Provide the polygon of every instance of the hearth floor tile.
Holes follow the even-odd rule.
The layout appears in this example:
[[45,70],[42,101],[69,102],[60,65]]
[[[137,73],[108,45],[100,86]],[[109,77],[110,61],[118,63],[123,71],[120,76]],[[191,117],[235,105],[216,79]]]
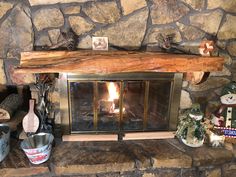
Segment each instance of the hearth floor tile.
[[192,160],[190,156],[186,155],[180,151],[163,140],[144,140],[142,141],[133,141],[113,142],[109,145],[110,142],[95,143],[91,143],[65,142],[61,143],[54,149],[52,161],[54,165],[54,170],[57,175],[64,174],[87,174],[100,173],[113,172],[132,171],[136,169],[159,168],[191,168]]
[[152,161],[154,169],[155,168],[191,168],[192,164],[192,158],[188,155],[187,155],[168,143],[166,140],[149,140],[147,141],[134,141],[134,144],[136,144],[136,146],[140,146],[142,148],[146,155],[150,157]]
[[191,155],[193,159],[193,166],[205,166],[210,164],[213,165],[219,165],[224,163],[231,162],[233,158],[233,153],[223,148],[212,148],[205,146],[203,146],[203,147],[195,149],[192,149],[187,152],[187,153]]
[[202,147],[198,148],[193,148],[186,146],[182,143],[180,142],[176,139],[170,139],[172,140],[167,140],[168,143],[171,144],[183,152],[192,157],[194,167],[200,166],[215,165],[220,165],[224,163],[231,162],[233,158],[233,154],[232,152],[221,147],[217,148],[210,147],[205,144]]
[[11,149],[6,159],[0,163],[0,173],[3,177],[14,176],[28,176],[35,175],[44,176],[50,174],[59,175],[87,175],[111,173],[115,173],[130,172],[138,170],[164,169],[178,169],[183,168],[190,169],[199,166],[203,166],[218,165],[229,162],[233,160],[233,153],[223,148],[213,148],[204,146],[199,148],[190,148],[184,145],[174,138],[170,140],[148,140],[132,141],[110,142],[57,142],[53,148],[51,157],[48,162],[38,165],[32,165],[27,158],[24,153],[20,148],[19,143],[15,140],[11,140]]
[[54,170],[57,175],[64,174],[93,174],[109,172],[133,171],[135,167],[135,163],[134,161],[123,147],[121,142],[117,142],[111,146],[107,145],[108,146],[96,146],[96,142],[93,146],[93,143],[87,146],[80,145],[80,142],[62,142],[55,147],[53,151],[52,161]]
[[135,163],[137,169],[144,169],[151,168],[153,163],[152,160],[152,159],[148,152],[144,151],[146,150],[142,148],[142,147],[135,143],[135,141],[125,141],[124,144],[126,149],[129,153],[132,158],[134,159]]

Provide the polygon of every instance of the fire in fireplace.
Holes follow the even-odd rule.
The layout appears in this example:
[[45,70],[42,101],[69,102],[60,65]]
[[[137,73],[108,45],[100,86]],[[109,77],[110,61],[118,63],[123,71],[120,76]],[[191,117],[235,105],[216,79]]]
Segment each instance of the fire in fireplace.
[[63,134],[86,133],[114,133],[121,134],[127,132],[160,131],[176,130],[179,103],[182,81],[182,74],[178,73],[119,73],[121,74],[97,75],[83,75],[63,74],[60,80],[61,84],[61,113],[63,129]]

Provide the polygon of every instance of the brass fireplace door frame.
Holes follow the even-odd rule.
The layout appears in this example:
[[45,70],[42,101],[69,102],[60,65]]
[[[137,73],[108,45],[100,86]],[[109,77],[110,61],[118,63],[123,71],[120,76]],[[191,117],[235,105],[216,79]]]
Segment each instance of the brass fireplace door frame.
[[[59,80],[60,88],[60,107],[61,123],[62,135],[68,135],[72,134],[71,123],[69,108],[70,105],[69,100],[69,82],[82,81],[102,81],[100,80],[107,81],[127,81],[129,80],[134,81],[143,80],[141,81],[162,80],[167,80],[171,82],[171,88],[169,102],[169,108],[168,112],[169,124],[168,131],[175,131],[177,127],[178,113],[182,85],[183,73],[159,73],[149,72],[147,73],[124,73],[114,74],[98,75],[92,74],[88,75],[78,74],[65,74],[67,73],[60,74],[60,82]],[[85,132],[86,133],[99,133],[95,131]],[[122,92],[122,90],[122,83],[121,88]]]

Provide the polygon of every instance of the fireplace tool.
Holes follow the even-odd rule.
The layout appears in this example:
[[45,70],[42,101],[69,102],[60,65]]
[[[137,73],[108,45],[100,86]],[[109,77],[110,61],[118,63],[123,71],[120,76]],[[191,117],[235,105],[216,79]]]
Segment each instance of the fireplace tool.
[[36,113],[38,114],[40,121],[39,129],[38,132],[52,132],[52,124],[48,121],[49,115],[49,113],[51,106],[50,102],[48,100],[48,93],[52,85],[52,81],[50,77],[48,75],[40,74],[42,75],[38,74],[36,76],[36,87],[38,90],[38,98],[39,98],[38,102],[36,106]]
[[28,112],[23,119],[22,124],[24,130],[28,136],[35,133],[35,131],[36,133],[39,127],[39,119],[37,115],[35,114],[34,110],[35,100],[31,99],[30,101],[29,99],[29,110]]
[[[48,121],[49,115],[49,111],[51,106],[49,101],[48,100],[48,93],[52,85],[52,80],[49,75],[45,74],[36,74],[36,83],[35,85],[38,90],[38,102],[36,106],[36,109],[34,111],[34,101],[32,98],[30,101],[30,107],[29,112],[26,116],[23,121],[25,120],[25,125],[24,130],[28,130],[24,132],[26,132],[27,138],[22,141],[21,143],[21,147],[32,164],[40,164],[48,160],[50,156],[54,137],[52,134],[52,124]],[[35,122],[37,119],[36,117],[40,118],[39,119],[38,124],[33,125],[33,128],[32,126]],[[36,113],[37,115],[34,114]]]

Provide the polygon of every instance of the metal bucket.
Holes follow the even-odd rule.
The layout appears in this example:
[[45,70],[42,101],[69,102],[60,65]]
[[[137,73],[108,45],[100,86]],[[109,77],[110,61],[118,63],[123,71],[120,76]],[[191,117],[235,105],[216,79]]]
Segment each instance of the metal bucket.
[[31,163],[36,164],[40,164],[47,161],[49,158],[51,153],[52,143],[54,139],[54,137],[52,134],[48,133],[40,133],[30,136],[21,142],[21,147],[24,151]]
[[4,124],[0,124],[0,162],[4,160],[4,158],[8,155],[10,148],[10,141],[9,143],[10,135],[10,129],[8,125]]

